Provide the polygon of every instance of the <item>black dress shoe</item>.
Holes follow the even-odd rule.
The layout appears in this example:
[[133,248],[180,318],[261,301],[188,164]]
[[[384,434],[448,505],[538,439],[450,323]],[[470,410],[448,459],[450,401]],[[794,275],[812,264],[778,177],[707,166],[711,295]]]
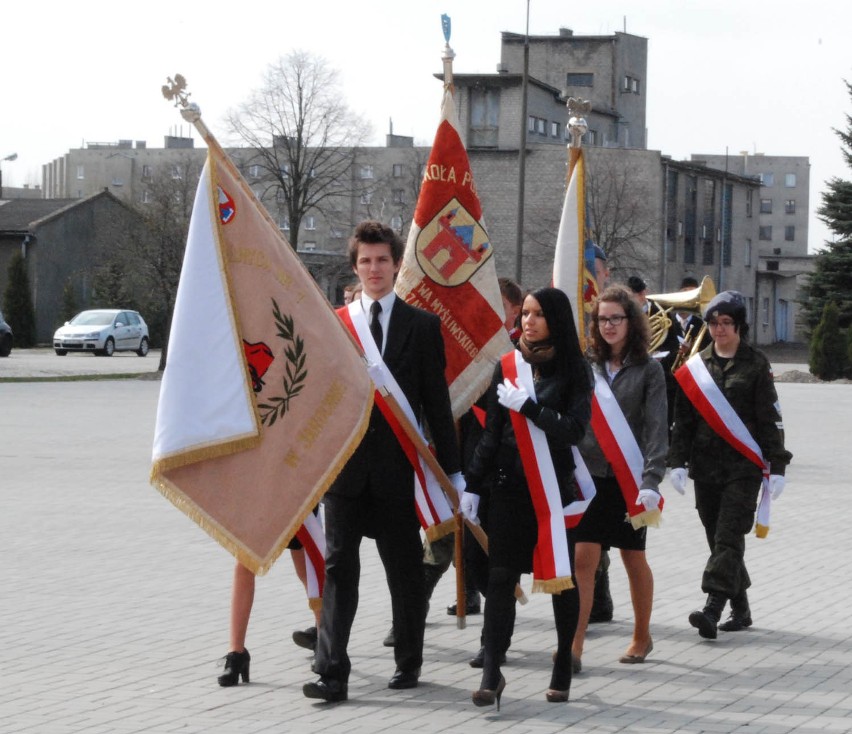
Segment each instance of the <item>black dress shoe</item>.
[[[467,616],[479,614],[481,613],[481,606],[479,594],[474,595],[466,595],[465,612]],[[450,616],[457,616],[457,603],[447,606],[447,614]]]
[[303,689],[304,697],[323,700],[327,702],[338,702],[347,700],[348,696],[348,689],[347,684],[331,679],[325,679],[321,677],[316,681],[304,684]]
[[251,657],[247,649],[242,652],[232,651],[227,654],[224,661],[224,674],[218,677],[218,682],[221,687],[228,687],[237,685],[241,676],[243,683],[249,683],[250,678],[249,674]]
[[297,630],[292,633],[292,638],[295,644],[299,646],[313,651],[316,649],[317,639],[317,627],[310,627],[304,630]]
[[397,670],[395,672],[388,682],[388,689],[408,689],[417,687],[419,682],[420,669],[408,672]]
[[744,611],[746,612],[732,611],[728,619],[724,622],[718,625],[718,630],[726,632],[734,632],[741,631],[752,626],[752,619],[749,610]]

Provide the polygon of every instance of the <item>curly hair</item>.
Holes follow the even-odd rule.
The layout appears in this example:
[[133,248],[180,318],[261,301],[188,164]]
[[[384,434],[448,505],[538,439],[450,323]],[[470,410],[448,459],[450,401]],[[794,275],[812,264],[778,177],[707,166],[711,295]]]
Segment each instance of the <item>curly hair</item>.
[[614,285],[606,288],[600,296],[594,302],[592,312],[592,327],[590,331],[590,341],[589,356],[592,361],[601,364],[612,358],[613,354],[611,346],[604,340],[597,325],[600,302],[609,302],[618,304],[622,307],[627,317],[628,329],[626,345],[622,359],[630,357],[632,361],[640,363],[648,359],[648,349],[650,342],[650,329],[647,316],[643,312],[638,302],[628,289],[620,285]]

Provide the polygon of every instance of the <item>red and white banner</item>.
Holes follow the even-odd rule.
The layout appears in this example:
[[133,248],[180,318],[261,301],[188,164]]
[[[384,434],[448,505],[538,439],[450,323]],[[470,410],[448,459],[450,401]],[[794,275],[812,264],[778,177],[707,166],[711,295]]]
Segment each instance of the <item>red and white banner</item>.
[[488,237],[466,150],[461,138],[451,85],[446,85],[444,91],[441,118],[423,178],[402,264],[395,288],[398,295],[409,303],[438,315],[441,320],[447,364],[445,372],[454,418],[459,419],[488,387],[496,361],[513,347],[503,325],[505,316],[496,273],[493,249]]
[[[429,540],[434,541],[454,530],[453,511],[435,475],[422,459],[411,440],[379,391],[377,390],[374,397],[375,402],[392,429],[414,470],[415,507],[421,524]],[[398,403],[411,425],[421,429],[405,394],[383,361],[377,346],[370,332],[367,318],[360,300],[338,310],[340,317],[361,346],[370,364],[381,366],[384,386]]]
[[319,515],[312,513],[308,515],[296,534],[297,539],[301,542],[305,552],[306,570],[306,588],[310,609],[321,607],[325,578],[325,534]]
[[151,480],[155,487],[256,574],[264,574],[288,544],[359,443],[368,425],[373,389],[362,357],[312,278],[240,174],[212,137],[208,139],[208,158],[198,184],[170,336],[167,364],[161,386],[153,446]]
[[[545,433],[517,411],[509,410],[510,416],[535,512],[538,526],[538,539],[533,558],[533,590],[556,594],[573,586],[565,518],[556,474]],[[502,358],[501,363],[504,376],[514,385],[522,385],[534,401],[535,390],[531,367],[517,349]]]
[[595,371],[595,387],[593,396],[591,425],[596,439],[613,470],[625,501],[630,522],[635,529],[647,526],[658,527],[664,503],[662,496],[657,508],[649,511],[636,502],[641,487],[645,461],[637,441],[615,397],[603,376]]
[[693,356],[675,372],[675,378],[692,404],[712,429],[731,446],[761,470],[763,478],[755,531],[758,537],[765,538],[769,531],[771,504],[768,482],[770,468],[763,456],[760,448],[744,423],[725,397],[713,379],[699,353]]

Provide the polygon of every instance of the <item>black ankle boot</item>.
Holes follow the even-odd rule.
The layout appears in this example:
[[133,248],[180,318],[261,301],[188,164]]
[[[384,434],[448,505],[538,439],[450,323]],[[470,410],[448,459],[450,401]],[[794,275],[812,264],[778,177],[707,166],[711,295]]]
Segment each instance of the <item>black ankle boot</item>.
[[703,610],[692,612],[689,616],[689,621],[692,626],[698,629],[699,635],[707,639],[717,639],[717,628],[726,600],[724,596],[714,593],[710,593],[707,598],[707,601]]
[[723,623],[718,626],[719,630],[727,632],[734,632],[741,631],[751,626],[752,622],[748,600],[746,592],[744,591],[731,599],[730,603],[731,611],[729,618]]
[[244,683],[249,683],[249,675],[250,655],[248,650],[246,649],[242,652],[231,651],[225,656],[224,668],[225,672],[217,678],[219,685],[223,687],[228,687],[237,685],[241,676]]
[[589,618],[589,623],[599,623],[612,621],[613,617],[613,603],[610,592],[608,570],[601,570],[596,576],[593,597],[593,603]]

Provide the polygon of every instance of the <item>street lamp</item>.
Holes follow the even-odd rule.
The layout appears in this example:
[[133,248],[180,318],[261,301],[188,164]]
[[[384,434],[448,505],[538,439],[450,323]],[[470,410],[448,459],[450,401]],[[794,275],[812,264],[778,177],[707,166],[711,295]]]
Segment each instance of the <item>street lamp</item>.
[[2,193],[2,162],[9,161],[13,161],[17,159],[17,153],[13,153],[0,159],[0,201],[3,198]]

